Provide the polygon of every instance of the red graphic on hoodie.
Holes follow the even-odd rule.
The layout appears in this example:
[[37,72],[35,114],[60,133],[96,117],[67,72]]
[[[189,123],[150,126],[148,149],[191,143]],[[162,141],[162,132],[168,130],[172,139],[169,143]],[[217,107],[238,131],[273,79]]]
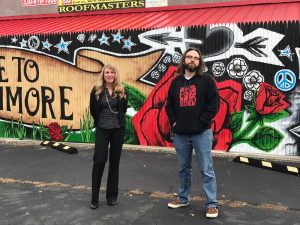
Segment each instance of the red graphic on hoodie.
[[196,102],[196,86],[194,85],[190,85],[192,86],[182,87],[180,90],[180,107],[184,107],[195,106]]

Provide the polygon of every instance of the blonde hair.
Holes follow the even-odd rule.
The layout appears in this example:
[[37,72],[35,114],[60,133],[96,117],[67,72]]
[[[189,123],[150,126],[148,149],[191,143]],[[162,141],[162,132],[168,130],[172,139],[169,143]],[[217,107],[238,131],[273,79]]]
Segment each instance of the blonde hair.
[[97,101],[99,98],[100,94],[101,94],[105,91],[106,85],[104,78],[104,73],[107,68],[108,68],[115,72],[115,79],[113,87],[114,92],[118,97],[122,98],[126,98],[126,96],[124,88],[120,82],[119,75],[117,70],[116,67],[113,66],[109,64],[106,64],[103,68],[98,81],[97,85],[95,87],[95,94]]

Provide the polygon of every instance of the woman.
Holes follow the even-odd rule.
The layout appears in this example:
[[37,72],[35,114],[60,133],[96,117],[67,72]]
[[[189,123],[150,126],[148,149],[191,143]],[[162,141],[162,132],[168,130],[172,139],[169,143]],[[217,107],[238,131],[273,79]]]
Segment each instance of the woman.
[[94,125],[96,128],[96,135],[94,155],[93,160],[92,183],[92,195],[90,208],[95,210],[98,206],[100,184],[101,186],[101,180],[108,156],[108,146],[110,146],[109,161],[109,168],[107,182],[106,194],[107,204],[115,206],[118,195],[119,169],[119,165],[123,142],[124,142],[125,120],[125,115],[127,108],[127,98],[124,89],[120,83],[118,73],[115,67],[108,65],[104,65],[99,82],[93,89],[90,96],[90,111],[94,121]]

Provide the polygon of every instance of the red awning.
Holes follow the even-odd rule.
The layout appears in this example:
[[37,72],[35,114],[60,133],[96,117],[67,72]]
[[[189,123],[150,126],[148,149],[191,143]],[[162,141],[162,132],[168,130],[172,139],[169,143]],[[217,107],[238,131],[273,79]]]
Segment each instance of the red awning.
[[188,5],[182,6],[174,6],[155,8],[150,8],[135,10],[121,10],[83,13],[61,14],[55,14],[15,17],[0,17],[0,35],[42,34],[47,33],[72,32],[77,32],[99,30],[140,29],[147,28],[156,28],[201,25],[227,23],[248,22],[292,21],[300,21],[300,0],[280,0],[266,1],[256,0],[254,1],[246,1],[217,3]]

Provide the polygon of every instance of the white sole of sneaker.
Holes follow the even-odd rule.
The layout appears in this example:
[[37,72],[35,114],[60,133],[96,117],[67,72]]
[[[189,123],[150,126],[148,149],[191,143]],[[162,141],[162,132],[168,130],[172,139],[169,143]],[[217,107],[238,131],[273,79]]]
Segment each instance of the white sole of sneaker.
[[174,209],[182,207],[187,207],[189,204],[188,203],[184,204],[175,204],[177,205],[170,203],[168,203],[168,207]]
[[217,218],[218,217],[218,213],[216,214],[206,214],[206,218]]

